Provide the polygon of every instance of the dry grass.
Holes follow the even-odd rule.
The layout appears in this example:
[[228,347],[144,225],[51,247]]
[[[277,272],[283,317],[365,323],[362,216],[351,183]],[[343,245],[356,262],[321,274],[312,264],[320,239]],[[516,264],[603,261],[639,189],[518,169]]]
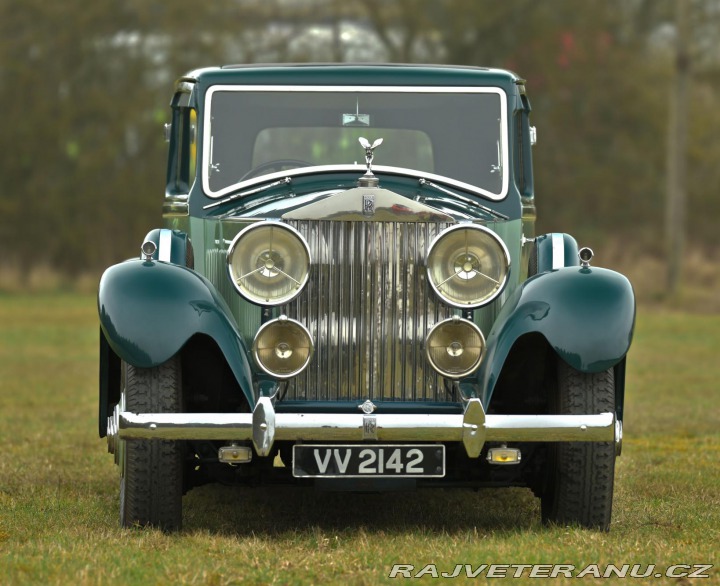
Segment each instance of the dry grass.
[[[720,583],[717,552],[720,541],[720,411],[718,403],[720,316],[694,315],[640,307],[636,338],[629,362],[625,450],[619,461],[613,526],[609,533],[540,526],[538,501],[526,490],[447,491],[381,495],[318,494],[311,490],[255,489],[208,486],[192,491],[185,499],[185,530],[172,536],[153,530],[119,530],[117,472],[96,431],[97,324],[92,296],[67,295],[0,296],[0,584],[25,584],[369,584],[385,582],[392,563],[437,564],[441,571],[452,571],[455,564],[507,563],[628,564],[715,564],[711,578],[702,584]],[[662,577],[653,584],[688,584]],[[582,583],[613,583],[586,577]],[[573,582],[560,578],[552,583]]]

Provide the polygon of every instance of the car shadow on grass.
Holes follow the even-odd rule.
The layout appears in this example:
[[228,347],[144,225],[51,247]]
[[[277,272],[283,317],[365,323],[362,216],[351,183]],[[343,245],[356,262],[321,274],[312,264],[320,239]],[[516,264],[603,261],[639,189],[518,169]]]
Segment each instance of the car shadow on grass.
[[377,531],[403,531],[422,530],[437,531],[479,530],[490,531],[523,530],[540,525],[539,502],[528,489],[510,488],[473,490],[465,489],[423,489],[411,492],[372,493],[324,492],[306,487],[273,487],[247,488],[211,485],[193,489],[184,499],[184,528],[190,531],[195,529],[230,535],[277,535],[314,526],[329,531],[363,529]]

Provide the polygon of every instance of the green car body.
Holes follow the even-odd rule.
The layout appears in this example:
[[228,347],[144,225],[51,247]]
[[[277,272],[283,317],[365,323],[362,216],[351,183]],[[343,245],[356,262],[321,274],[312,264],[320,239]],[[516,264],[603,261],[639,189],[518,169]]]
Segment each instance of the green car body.
[[[625,363],[633,332],[636,305],[631,285],[623,275],[590,265],[591,253],[566,234],[535,235],[535,203],[531,160],[534,131],[524,81],[508,71],[466,67],[376,65],[281,65],[210,68],[191,72],[178,81],[173,99],[163,226],[146,235],[141,256],[106,269],[99,286],[100,348],[99,427],[127,478],[127,445],[171,443],[180,447],[180,493],[206,481],[256,482],[264,479],[348,490],[379,490],[425,486],[528,485],[543,501],[545,519],[607,527],[610,512],[569,511],[561,502],[553,473],[556,444],[609,447],[614,456],[621,446]],[[130,391],[125,372],[150,377],[175,361],[180,380],[176,413],[131,411],[125,407]],[[577,414],[555,397],[569,368],[570,393],[593,394],[597,379],[612,380],[611,406]],[[179,527],[178,509],[169,517],[140,508],[124,512],[123,522]],[[437,446],[443,474],[411,467],[407,453],[425,454],[423,446]],[[341,463],[357,458],[364,447],[370,459],[394,458],[393,469]],[[357,143],[357,133],[374,134],[385,141]],[[267,466],[278,454],[284,466]]]

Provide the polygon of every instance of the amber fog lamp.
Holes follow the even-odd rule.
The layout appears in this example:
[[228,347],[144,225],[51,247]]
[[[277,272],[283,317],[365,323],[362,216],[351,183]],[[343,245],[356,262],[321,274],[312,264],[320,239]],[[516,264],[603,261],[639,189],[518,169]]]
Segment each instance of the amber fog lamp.
[[314,347],[312,339],[307,329],[297,321],[282,316],[263,325],[257,333],[253,345],[253,354],[258,365],[264,372],[278,379],[285,379],[293,377],[304,370],[312,357]]
[[229,276],[237,291],[248,300],[259,305],[275,306],[288,302],[300,293],[308,279],[310,263],[310,255],[308,246],[303,237],[294,229],[278,222],[265,222],[248,227],[240,232],[231,243],[227,258]]
[[474,225],[459,225],[444,231],[434,240],[429,249],[426,264],[428,277],[431,285],[439,297],[450,306],[461,308],[475,308],[487,304],[500,294],[507,281],[510,264],[510,258],[506,246],[494,232],[482,226]]
[[472,322],[456,316],[436,324],[429,333],[426,342],[426,355],[432,367],[444,377],[454,379],[465,377],[475,371],[480,365],[483,357],[485,346],[485,339],[480,329]]

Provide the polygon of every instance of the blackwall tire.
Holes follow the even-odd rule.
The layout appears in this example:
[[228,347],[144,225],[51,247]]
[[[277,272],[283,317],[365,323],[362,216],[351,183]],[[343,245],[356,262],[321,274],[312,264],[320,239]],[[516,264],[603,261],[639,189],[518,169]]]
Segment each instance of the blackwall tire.
[[[616,448],[613,442],[566,442],[551,445],[545,489],[541,498],[542,522],[550,524],[575,525],[605,531],[609,529],[612,509]],[[596,414],[606,412],[615,412],[615,389],[613,369],[597,373],[581,373],[559,359],[557,395],[555,399],[558,414]]]
[[[120,485],[120,523],[122,527],[151,526],[167,531],[179,530],[182,526],[183,442],[159,440],[129,440],[124,442]],[[182,390],[180,361],[177,356],[159,366],[145,369],[123,363],[124,394],[125,408],[133,413],[154,412],[176,413],[181,411]]]

